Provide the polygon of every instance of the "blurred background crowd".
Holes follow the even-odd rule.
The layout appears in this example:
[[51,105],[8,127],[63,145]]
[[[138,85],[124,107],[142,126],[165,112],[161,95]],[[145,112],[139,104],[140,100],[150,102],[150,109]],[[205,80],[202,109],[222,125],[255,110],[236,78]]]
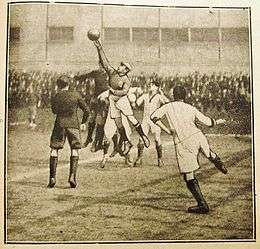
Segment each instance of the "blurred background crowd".
[[[187,102],[195,106],[204,112],[214,109],[221,111],[228,111],[238,109],[248,111],[250,114],[251,98],[250,78],[248,74],[241,73],[232,73],[228,72],[220,73],[203,74],[198,71],[184,75],[176,73],[170,76],[162,76],[155,73],[149,75],[143,74],[131,76],[132,86],[132,92],[138,97],[144,92],[148,92],[151,81],[159,81],[163,92],[170,100],[172,95],[172,89],[178,84],[184,85],[187,91]],[[50,72],[32,71],[30,72],[10,70],[9,74],[8,95],[8,102],[9,108],[14,108],[27,107],[32,101],[37,102],[37,108],[43,108],[50,106],[51,96],[56,93],[57,88],[55,83],[60,74],[56,72]],[[92,79],[87,78],[83,81],[75,80],[76,76],[81,72],[74,74],[70,72],[65,73],[70,76],[71,82],[70,86],[80,92],[84,98],[88,98],[89,89]]]

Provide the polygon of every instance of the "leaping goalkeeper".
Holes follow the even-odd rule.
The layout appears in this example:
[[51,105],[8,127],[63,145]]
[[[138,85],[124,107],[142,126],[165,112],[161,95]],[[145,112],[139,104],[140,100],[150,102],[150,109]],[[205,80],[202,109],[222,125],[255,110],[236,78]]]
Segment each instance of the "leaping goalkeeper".
[[99,60],[102,66],[106,72],[108,76],[110,89],[109,94],[109,105],[111,118],[114,119],[119,133],[120,134],[119,145],[122,149],[122,154],[127,155],[133,146],[131,142],[128,138],[124,127],[122,123],[121,113],[123,113],[133,125],[143,141],[144,145],[149,148],[150,143],[149,139],[144,133],[140,123],[139,124],[138,120],[134,117],[132,108],[128,98],[127,94],[131,85],[131,83],[128,77],[128,74],[131,70],[131,66],[127,63],[121,62],[117,69],[113,68],[106,57],[102,47],[98,39],[93,41],[93,42],[97,49]]

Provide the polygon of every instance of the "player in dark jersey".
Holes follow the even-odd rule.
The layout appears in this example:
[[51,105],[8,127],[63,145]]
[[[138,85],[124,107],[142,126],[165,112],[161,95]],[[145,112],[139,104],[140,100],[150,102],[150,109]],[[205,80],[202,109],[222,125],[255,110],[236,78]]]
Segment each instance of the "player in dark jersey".
[[[88,122],[88,134],[84,146],[87,147],[91,142],[92,144],[91,151],[94,152],[102,148],[102,143],[104,135],[104,127],[106,115],[107,115],[104,106],[104,104],[99,101],[97,97],[104,91],[108,90],[108,84],[107,75],[101,67],[100,69],[91,71],[89,73],[74,77],[75,80],[84,81],[87,79],[89,79],[91,83],[88,87],[89,87],[88,95],[86,100],[89,104],[90,108],[90,114]],[[95,128],[96,128],[95,139],[92,138],[93,134]]]
[[58,93],[51,99],[51,104],[52,112],[56,114],[56,118],[54,126],[51,137],[50,145],[51,149],[50,158],[50,175],[48,187],[53,188],[56,183],[56,171],[58,160],[58,151],[63,148],[66,138],[67,138],[71,149],[70,166],[70,172],[68,181],[69,181],[71,188],[75,188],[77,184],[76,181],[76,174],[79,158],[79,151],[81,148],[80,125],[79,119],[77,113],[79,107],[84,113],[82,123],[85,123],[89,112],[89,109],[80,94],[76,91],[69,91],[69,78],[65,76],[62,76],[57,79]]

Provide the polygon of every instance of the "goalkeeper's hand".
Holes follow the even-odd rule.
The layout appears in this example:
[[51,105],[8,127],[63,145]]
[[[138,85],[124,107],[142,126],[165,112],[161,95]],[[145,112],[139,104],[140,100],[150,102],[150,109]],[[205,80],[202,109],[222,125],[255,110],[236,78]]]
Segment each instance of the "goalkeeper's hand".
[[100,44],[99,40],[95,40],[94,42],[93,40],[93,44],[99,49],[101,48],[101,44]]

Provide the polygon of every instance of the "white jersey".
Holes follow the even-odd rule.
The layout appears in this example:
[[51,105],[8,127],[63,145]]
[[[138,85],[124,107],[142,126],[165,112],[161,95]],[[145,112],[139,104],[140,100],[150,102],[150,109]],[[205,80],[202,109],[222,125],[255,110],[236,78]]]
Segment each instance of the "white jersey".
[[165,114],[172,130],[176,131],[175,142],[175,146],[178,165],[181,173],[186,173],[194,171],[198,169],[199,167],[197,156],[200,150],[202,150],[206,157],[210,157],[210,148],[207,140],[205,136],[201,131],[196,125],[196,120],[208,126],[213,126],[214,122],[211,118],[207,117],[194,107],[186,103],[177,101],[166,104],[154,112],[151,116],[151,120],[161,119]]
[[171,129],[175,130],[179,141],[182,141],[192,136],[197,133],[202,131],[196,126],[196,119],[205,125],[209,126],[213,126],[214,121],[210,118],[201,113],[198,109],[189,104],[182,102],[177,101],[166,104],[157,110],[152,114],[151,119],[156,118],[161,119],[165,114],[170,124]]
[[144,105],[143,119],[149,119],[150,121],[150,117],[153,112],[159,108],[168,101],[166,97],[164,95],[157,93],[151,96],[147,93],[145,93],[138,98],[136,102],[139,107],[141,104],[145,104]]

